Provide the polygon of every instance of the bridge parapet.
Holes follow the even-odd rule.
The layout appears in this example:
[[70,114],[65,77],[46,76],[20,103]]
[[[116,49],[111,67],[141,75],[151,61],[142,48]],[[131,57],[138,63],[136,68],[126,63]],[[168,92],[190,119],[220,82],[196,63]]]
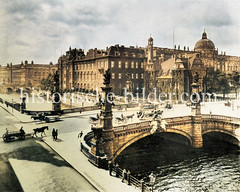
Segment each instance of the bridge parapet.
[[[166,118],[162,118],[161,120],[166,122],[164,130],[161,125],[163,124],[159,123],[159,129],[156,130],[156,135],[159,132],[173,133],[181,135],[188,139],[190,145],[195,148],[201,148],[203,145],[203,139],[202,135],[211,132],[217,132],[224,133],[238,139],[234,144],[236,144],[240,140],[235,131],[240,131],[240,118],[226,116],[216,115],[202,114],[204,115],[191,116],[182,116]],[[106,138],[104,145],[105,150],[104,150],[107,155],[109,160],[113,160],[114,161],[121,152],[130,145],[142,138],[152,135],[151,130],[153,129],[152,125],[152,121],[147,120],[142,122],[134,123],[125,125],[121,125],[113,127],[112,131],[114,136],[110,139]]]
[[151,121],[145,121],[143,122],[135,123],[124,125],[114,127],[114,133],[125,131],[135,129],[141,129],[143,127],[149,127]]
[[240,124],[240,118],[227,116],[217,115],[203,114],[202,117],[203,120],[206,120],[210,119],[215,120],[219,120],[223,121],[228,122],[239,124]]

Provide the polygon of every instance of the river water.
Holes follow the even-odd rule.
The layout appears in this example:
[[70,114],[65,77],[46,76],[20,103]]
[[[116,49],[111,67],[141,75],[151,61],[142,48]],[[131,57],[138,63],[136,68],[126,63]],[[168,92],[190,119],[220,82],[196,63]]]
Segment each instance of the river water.
[[215,139],[211,137],[204,137],[204,149],[192,149],[192,147],[164,139],[160,137],[151,137],[149,138],[145,138],[135,143],[124,151],[118,158],[117,161],[123,169],[124,168],[129,169],[135,177],[142,178],[148,183],[150,173],[153,172],[156,176],[156,181],[154,187],[154,191],[175,191],[179,192],[212,191],[221,191],[225,192],[228,191],[235,192],[240,191],[240,154],[238,148],[229,144]]

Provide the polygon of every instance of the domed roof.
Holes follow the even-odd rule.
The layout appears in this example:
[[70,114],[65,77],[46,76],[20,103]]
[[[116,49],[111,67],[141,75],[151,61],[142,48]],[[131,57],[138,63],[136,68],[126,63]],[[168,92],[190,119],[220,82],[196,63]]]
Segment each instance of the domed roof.
[[215,46],[213,42],[211,40],[207,39],[207,35],[205,31],[204,31],[202,35],[202,39],[198,41],[195,45],[194,50],[197,51],[213,50],[215,50]]

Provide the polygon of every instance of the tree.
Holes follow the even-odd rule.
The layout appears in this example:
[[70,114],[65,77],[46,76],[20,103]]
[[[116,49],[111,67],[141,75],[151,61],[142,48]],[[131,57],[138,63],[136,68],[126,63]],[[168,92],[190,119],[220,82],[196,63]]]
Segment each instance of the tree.
[[237,99],[237,92],[238,90],[240,85],[239,80],[239,76],[240,76],[239,72],[235,71],[233,72],[229,74],[228,74],[230,81],[231,86],[235,93]]
[[52,92],[54,89],[54,77],[51,73],[47,76],[46,80],[44,77],[40,82],[40,86],[42,90],[50,90]]
[[225,94],[230,92],[231,88],[230,87],[229,79],[225,73],[220,73],[219,77],[217,79],[218,83],[217,84],[218,90],[222,92],[223,94],[223,98],[225,98]]
[[226,75],[226,73],[224,73],[219,70],[214,70],[213,68],[209,68],[208,70],[207,68],[207,75],[206,79],[207,83],[207,92],[212,93],[222,93],[224,98],[225,96],[225,94],[230,92],[231,88],[230,87],[230,80],[229,76]]

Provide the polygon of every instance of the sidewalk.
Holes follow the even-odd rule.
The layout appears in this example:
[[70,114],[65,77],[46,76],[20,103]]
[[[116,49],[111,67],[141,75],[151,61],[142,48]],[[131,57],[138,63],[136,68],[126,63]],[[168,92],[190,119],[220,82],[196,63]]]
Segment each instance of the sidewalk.
[[[22,113],[16,110],[9,106],[10,107],[6,107],[6,105],[1,103],[0,102],[0,107],[1,107],[10,114],[17,118],[21,123],[31,123],[35,122],[32,118],[31,120],[31,115],[22,114]],[[91,115],[95,115],[100,112],[98,111],[100,110],[92,110],[94,111],[89,111],[83,112],[80,114],[79,112],[63,114],[60,118],[60,119],[76,117]]]
[[1,107],[10,114],[14,116],[16,118],[22,123],[31,123],[35,121],[32,119],[31,120],[31,116],[24,114],[23,114],[20,112],[16,110],[9,106],[8,107],[4,104],[0,103],[0,107]]
[[121,182],[121,179],[111,176],[110,176],[108,171],[103,169],[100,169],[96,167],[89,162],[87,158],[80,150],[80,142],[78,138],[77,140],[77,136],[79,132],[73,132],[69,133],[66,133],[62,135],[59,135],[59,142],[53,141],[51,137],[46,137],[43,139],[45,143],[49,146],[56,152],[64,159],[76,170],[84,177],[96,188],[100,191],[103,192],[136,192],[141,190],[134,187]]

